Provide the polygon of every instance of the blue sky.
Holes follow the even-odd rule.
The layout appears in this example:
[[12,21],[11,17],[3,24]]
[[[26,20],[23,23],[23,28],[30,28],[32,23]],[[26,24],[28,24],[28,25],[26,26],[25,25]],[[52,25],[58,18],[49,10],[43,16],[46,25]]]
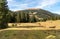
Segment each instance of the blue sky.
[[50,11],[51,12],[55,13],[60,14],[60,0],[7,0],[8,2],[9,9],[13,11],[22,10],[32,8],[39,8]]

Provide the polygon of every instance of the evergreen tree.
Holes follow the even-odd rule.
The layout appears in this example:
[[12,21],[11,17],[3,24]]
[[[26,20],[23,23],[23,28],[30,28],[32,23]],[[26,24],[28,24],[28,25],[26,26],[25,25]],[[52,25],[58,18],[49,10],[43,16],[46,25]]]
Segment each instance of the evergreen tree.
[[29,22],[34,23],[32,22],[36,22],[35,13],[33,13],[29,12]]
[[16,20],[17,23],[20,23],[20,13],[17,13]]
[[27,13],[26,17],[26,21],[29,22],[29,14]]
[[8,10],[7,1],[5,0],[0,0],[0,28],[6,28],[7,26],[7,18]]

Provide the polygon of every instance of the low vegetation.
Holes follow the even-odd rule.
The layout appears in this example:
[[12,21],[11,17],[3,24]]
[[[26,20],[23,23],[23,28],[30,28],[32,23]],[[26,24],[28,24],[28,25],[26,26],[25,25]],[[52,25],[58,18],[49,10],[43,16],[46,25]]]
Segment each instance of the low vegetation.
[[60,39],[60,33],[59,35],[60,31],[60,30],[55,31],[57,30],[19,30],[21,31],[17,30],[7,30],[5,31],[1,31],[0,34],[0,39],[46,39],[47,37],[51,37],[52,39],[51,35],[55,37],[55,39]]

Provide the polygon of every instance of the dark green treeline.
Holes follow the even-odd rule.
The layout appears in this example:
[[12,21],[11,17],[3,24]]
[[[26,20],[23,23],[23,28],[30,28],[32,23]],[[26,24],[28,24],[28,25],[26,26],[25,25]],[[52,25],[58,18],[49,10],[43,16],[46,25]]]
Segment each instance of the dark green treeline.
[[7,1],[5,0],[0,0],[0,28],[4,28],[7,27],[7,22],[8,22],[7,18],[8,14],[8,8]]

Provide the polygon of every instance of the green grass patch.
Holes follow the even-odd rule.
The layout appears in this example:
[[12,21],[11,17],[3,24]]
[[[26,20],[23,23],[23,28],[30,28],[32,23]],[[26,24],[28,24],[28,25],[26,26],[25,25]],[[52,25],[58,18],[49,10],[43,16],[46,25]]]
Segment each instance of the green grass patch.
[[53,30],[4,30],[6,31],[1,31],[0,34],[0,39],[45,39],[47,36],[52,35],[56,36],[56,39],[60,39],[60,31],[58,30],[59,31]]

